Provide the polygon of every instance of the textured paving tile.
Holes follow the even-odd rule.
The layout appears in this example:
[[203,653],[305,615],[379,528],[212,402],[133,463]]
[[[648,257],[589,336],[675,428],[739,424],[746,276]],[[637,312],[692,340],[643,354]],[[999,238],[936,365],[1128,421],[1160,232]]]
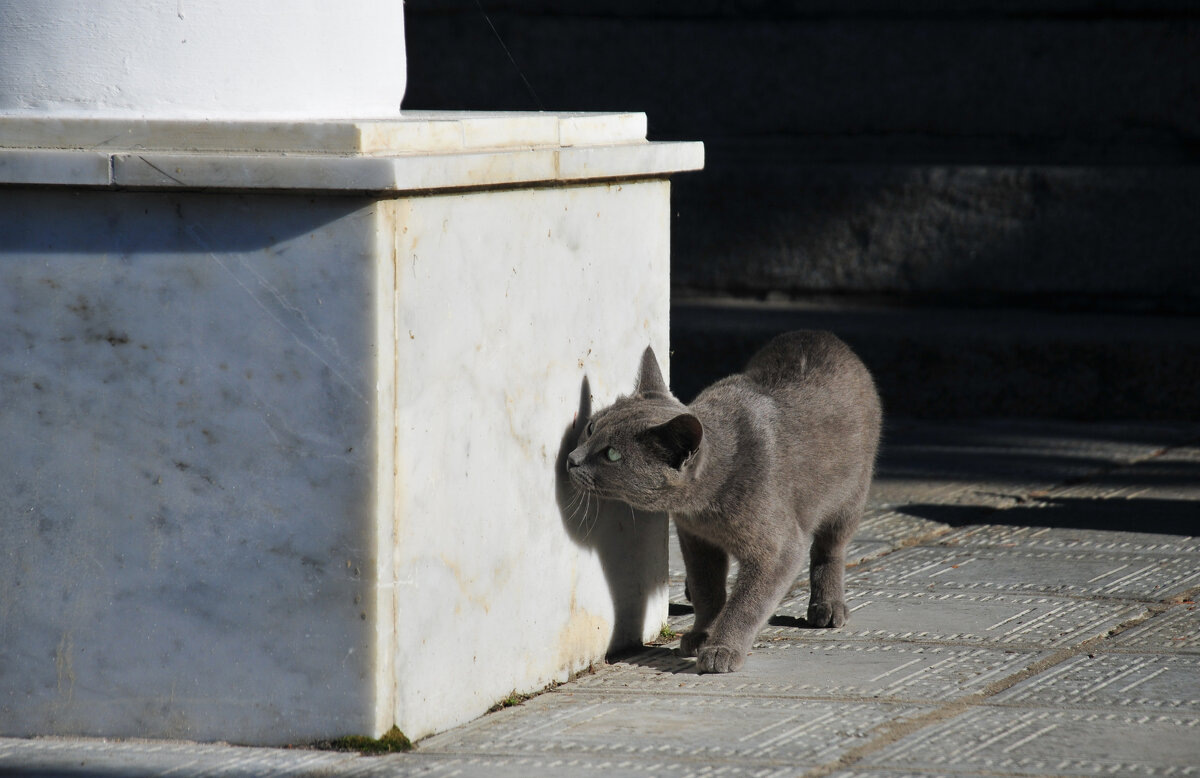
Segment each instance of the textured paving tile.
[[938,536],[951,529],[946,525],[887,509],[870,511],[864,517],[855,535],[855,540],[862,542],[881,542],[897,547],[910,541]]
[[65,778],[165,778],[223,776],[227,778],[285,776],[304,778],[372,778],[376,776],[426,778],[484,775],[500,778],[557,778],[562,775],[619,777],[688,776],[711,774],[752,778],[786,778],[803,775],[804,767],[769,767],[726,764],[714,767],[702,759],[663,759],[645,752],[626,759],[587,755],[513,756],[486,754],[441,754],[416,752],[380,756],[274,749],[250,749],[224,745],[166,744],[81,739],[38,741],[0,739],[0,775]]
[[[1200,538],[1165,534],[1155,534],[1030,526],[978,525],[956,529],[937,539],[938,544],[950,546],[992,546],[1075,551],[1093,551],[1124,554],[1200,555]],[[1197,507],[1197,530],[1200,531],[1200,503]]]
[[1037,503],[1044,512],[1040,519],[1033,511],[1020,511],[1011,523],[1042,524],[1166,533],[1178,535],[1197,534],[1200,516],[1200,447],[1185,447],[1166,450],[1127,466],[1118,468],[1078,484],[1064,485],[1037,496]]
[[154,741],[114,741],[92,738],[58,738],[14,739],[0,738],[0,774],[69,775],[73,774],[138,776],[220,774],[225,775],[326,775],[332,772],[343,774],[365,760],[355,754],[316,751],[236,747],[190,743]]
[[869,699],[890,699],[910,701],[937,701],[954,699],[981,690],[986,684],[1021,670],[1043,655],[1026,649],[1021,651],[900,643],[823,642],[777,639],[757,642],[741,671],[726,675],[696,675],[694,659],[677,657],[672,649],[656,648],[626,659],[604,671],[581,678],[572,684],[572,691],[639,691],[668,694]]
[[1040,592],[1081,596],[1119,597],[1155,601],[1164,599],[1200,585],[1200,565],[1194,555],[1140,555],[1085,550],[1027,549],[1023,548],[922,546],[899,551],[881,560],[848,571],[848,585],[863,587],[954,589],[1019,592]]
[[791,637],[814,641],[869,640],[994,644],[1005,648],[1032,647],[1056,647],[1074,644],[1106,632],[1117,625],[1145,612],[1144,606],[1111,601],[1103,602],[1034,595],[960,591],[934,592],[891,589],[857,589],[849,591],[850,622],[837,630],[807,630],[800,627],[808,602],[802,598],[786,599],[777,610],[778,616],[760,635],[760,640],[772,637]]
[[1172,447],[1126,466],[1115,469],[1094,480],[1054,491],[1054,495],[1131,500],[1143,499],[1150,500],[1200,501],[1200,446],[1194,445]]
[[1200,714],[1152,713],[1125,711],[975,708],[949,721],[923,729],[866,758],[864,764],[906,769],[928,768],[1024,775],[1200,775],[1197,757],[1200,739]]
[[1096,653],[1079,655],[1029,679],[994,697],[992,701],[1026,705],[1156,710],[1185,709],[1200,716],[1200,659],[1186,655],[1163,656],[1136,654],[1112,654]]
[[[846,564],[852,566],[884,555],[897,548],[892,542],[856,538],[848,546],[846,552]],[[800,577],[805,578],[807,571]]]
[[711,764],[756,762],[767,766],[823,763],[835,759],[890,722],[921,710],[917,706],[738,696],[565,693],[560,691],[539,696],[523,705],[422,743],[424,753],[562,756],[611,759],[702,760]]
[[[978,773],[953,772],[945,770],[927,770],[911,771],[867,768],[860,770],[844,770],[830,773],[828,778],[963,778],[967,776],[978,776]],[[999,775],[995,772],[990,775]]]
[[1200,654],[1200,611],[1194,601],[1173,606],[1161,614],[1157,615],[1138,626],[1125,631],[1114,638],[1111,645],[1115,648],[1130,650],[1194,654]]
[[682,759],[662,758],[652,754],[641,754],[628,758],[614,758],[604,755],[499,756],[493,755],[454,757],[423,756],[420,768],[433,770],[420,773],[410,772],[412,761],[389,760],[363,776],[427,775],[432,776],[487,776],[491,778],[557,778],[561,776],[602,776],[606,778],[656,778],[660,776],[729,776],[733,778],[800,778],[807,770],[801,766],[771,766],[727,764],[713,765],[702,759]]
[[685,584],[683,578],[671,578],[668,582],[668,598],[671,605],[671,615],[668,619],[668,623],[674,626],[680,623],[691,624],[693,619],[692,608],[685,596]]

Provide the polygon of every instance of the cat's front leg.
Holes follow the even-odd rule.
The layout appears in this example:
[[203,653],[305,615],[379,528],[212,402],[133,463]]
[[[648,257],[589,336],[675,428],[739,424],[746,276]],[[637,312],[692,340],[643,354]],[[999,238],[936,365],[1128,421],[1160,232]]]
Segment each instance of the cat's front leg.
[[722,549],[688,532],[675,522],[686,569],[687,592],[694,609],[695,617],[692,629],[681,638],[680,656],[696,656],[699,648],[708,639],[708,627],[717,616],[726,603],[726,580],[728,572],[728,556]]
[[758,633],[766,623],[774,609],[790,588],[802,566],[805,550],[802,543],[794,543],[767,560],[740,560],[738,577],[728,602],[711,627],[708,638],[699,648],[697,655],[697,668],[700,673],[726,673],[740,669]]

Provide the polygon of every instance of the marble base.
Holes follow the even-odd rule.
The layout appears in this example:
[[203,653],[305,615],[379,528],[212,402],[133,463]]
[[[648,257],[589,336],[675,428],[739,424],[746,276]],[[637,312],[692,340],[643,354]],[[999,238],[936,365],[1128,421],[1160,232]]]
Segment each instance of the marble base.
[[[238,192],[178,185],[138,192],[39,186],[0,186],[0,444],[8,461],[0,476],[0,734],[168,737],[269,745],[402,728],[413,739],[468,721],[510,693],[535,690],[600,660],[608,649],[652,637],[666,619],[667,519],[614,505],[581,507],[559,477],[568,431],[580,407],[630,390],[641,350],[649,343],[665,358],[668,350],[669,184],[658,170],[651,177],[518,188],[349,194]],[[73,151],[11,150],[18,157]],[[208,158],[210,170],[237,162]]]

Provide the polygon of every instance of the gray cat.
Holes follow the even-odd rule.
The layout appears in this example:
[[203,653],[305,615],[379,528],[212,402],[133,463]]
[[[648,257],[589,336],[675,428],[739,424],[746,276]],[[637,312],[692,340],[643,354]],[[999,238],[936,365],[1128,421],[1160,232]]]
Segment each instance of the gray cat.
[[[881,427],[880,401],[869,372],[848,346],[830,332],[798,331],[777,336],[752,358],[745,370],[711,385],[687,407],[670,394],[650,347],[643,354],[636,392],[592,416],[566,461],[567,474],[577,489],[644,510],[669,512],[676,525],[687,572],[687,589],[695,610],[695,626],[681,640],[681,655],[698,657],[699,672],[730,672],[740,668],[755,638],[802,569],[806,551],[810,559],[811,596],[806,622],[813,627],[840,627],[847,619],[843,582],[845,549],[860,519],[872,476]],[[730,555],[740,563],[736,582],[727,600],[726,580]]]

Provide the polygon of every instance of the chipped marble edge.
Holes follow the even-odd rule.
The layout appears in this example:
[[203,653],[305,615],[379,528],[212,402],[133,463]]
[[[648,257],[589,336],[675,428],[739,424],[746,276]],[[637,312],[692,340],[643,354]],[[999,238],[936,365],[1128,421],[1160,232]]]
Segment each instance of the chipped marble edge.
[[0,184],[191,190],[196,189],[374,191],[395,192],[664,176],[703,168],[704,144],[697,142],[645,142],[634,144],[593,147],[586,146],[480,152],[380,157],[365,156],[156,153],[0,149]]

